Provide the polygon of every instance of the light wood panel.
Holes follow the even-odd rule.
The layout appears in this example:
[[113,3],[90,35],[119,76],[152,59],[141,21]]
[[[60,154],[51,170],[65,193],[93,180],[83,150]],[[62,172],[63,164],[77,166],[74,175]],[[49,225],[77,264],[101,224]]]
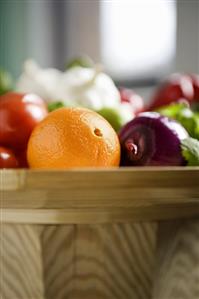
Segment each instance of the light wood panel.
[[119,223],[127,223],[133,221],[153,221],[155,220],[166,219],[187,218],[199,215],[199,209],[198,204],[188,203],[190,204],[179,205],[177,204],[152,206],[151,208],[147,207],[114,208],[80,209],[1,209],[1,218],[4,223],[17,223],[42,224],[74,224],[72,223],[82,224]]
[[59,189],[70,190],[76,188],[78,183],[79,189],[98,188],[99,190],[107,188],[121,188],[136,187],[140,188],[169,187],[177,188],[182,187],[196,187],[199,176],[199,167],[125,167],[121,168],[99,169],[87,169],[85,168],[81,169],[59,170],[29,170],[25,169],[11,170],[8,169],[0,170],[1,180],[1,190],[21,190],[25,189],[32,190],[39,189],[46,190]]
[[46,295],[47,299],[78,299],[82,298],[93,299],[107,299],[111,298],[126,299],[149,299],[152,287],[152,275],[154,264],[156,241],[156,224],[142,223],[144,224],[125,224],[103,225],[74,225],[52,226],[46,226],[43,232],[42,239],[45,283]]
[[199,299],[199,217],[197,218],[184,221],[177,221],[163,222],[159,224],[157,247],[156,268],[154,278],[154,282],[153,299]]
[[[198,299],[199,272],[198,268],[199,248],[198,242],[199,230],[199,168],[122,168],[121,169],[97,170],[43,171],[19,170],[0,171],[1,210],[1,229],[0,233],[1,241],[1,260],[0,299],[108,299],[112,298],[121,299],[151,299],[153,291],[153,299]],[[196,220],[172,223],[161,223],[158,235],[158,246],[156,251],[157,224],[150,220],[197,216]],[[187,297],[189,293],[193,297]]]
[[0,224],[0,275],[0,299],[45,299],[44,294],[42,256],[42,250],[40,240],[41,226],[19,225],[10,225]]
[[[15,221],[25,219],[33,223],[64,223],[85,223],[87,218],[87,223],[123,222],[131,220],[152,220],[199,215],[199,168],[127,168],[103,170],[80,170],[58,171],[7,170],[1,172],[1,191],[2,196],[1,205],[4,222]],[[28,219],[25,217],[27,211]]]
[[157,225],[154,223],[131,223],[127,224],[73,225],[47,225],[43,226],[15,225],[4,225],[1,234],[3,247],[1,253],[1,260],[2,274],[0,294],[0,298],[5,299],[79,299],[85,298],[90,299],[110,299],[114,298],[121,299],[146,299],[150,298],[152,289],[154,264],[155,260],[156,238]]
[[1,225],[1,247],[0,264],[1,268],[0,291],[0,299],[73,299],[86,298],[107,299],[111,298],[132,299],[199,299],[199,218],[183,221],[161,222],[159,226],[156,250],[156,240],[157,224],[151,223],[108,224],[92,225],[47,225],[43,226],[33,225]]

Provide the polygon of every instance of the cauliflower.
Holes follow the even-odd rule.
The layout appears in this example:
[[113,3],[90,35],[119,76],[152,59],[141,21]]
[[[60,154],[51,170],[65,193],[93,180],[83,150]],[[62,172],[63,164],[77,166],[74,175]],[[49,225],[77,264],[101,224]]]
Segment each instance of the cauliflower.
[[41,69],[33,60],[27,60],[24,65],[24,70],[17,83],[16,89],[20,92],[32,92],[37,94],[48,102],[57,101],[61,101],[67,106],[80,106],[89,108],[94,110],[98,110],[104,107],[108,107],[117,108],[120,104],[120,96],[119,92],[111,78],[100,70],[96,68],[88,68],[77,66],[69,69],[64,72],[52,68],[46,69]]

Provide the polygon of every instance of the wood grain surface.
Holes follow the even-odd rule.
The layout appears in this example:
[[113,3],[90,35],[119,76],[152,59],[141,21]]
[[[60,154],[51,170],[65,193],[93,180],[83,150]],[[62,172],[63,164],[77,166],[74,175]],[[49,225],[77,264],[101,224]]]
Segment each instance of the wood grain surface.
[[40,239],[41,228],[39,226],[21,225],[8,225],[0,224],[0,239],[1,243],[0,250],[0,299],[44,299],[43,275],[42,256],[42,251]]
[[46,250],[43,255],[44,261],[45,285],[47,292],[46,294],[48,299],[55,298],[59,299],[70,298],[86,298],[90,299],[99,298],[127,298],[146,299],[150,296],[152,285],[152,274],[154,263],[154,255],[156,243],[156,224],[144,224],[100,225],[50,226],[46,226],[43,237],[43,246]]
[[107,299],[111,298],[128,299],[199,299],[199,218],[183,221],[160,222],[157,234],[157,223],[143,223],[84,225],[17,225],[5,224],[1,226],[0,268],[1,272],[0,287],[0,299],[77,299],[82,298]]
[[[99,170],[44,171],[14,170],[0,172],[1,209],[0,220],[0,299],[125,299],[199,299],[199,168],[179,168],[135,169]],[[197,216],[195,220],[177,220],[169,222],[160,222],[157,235],[157,223],[154,219],[166,219]]]
[[199,217],[195,219],[173,221],[160,223],[159,226],[157,240],[157,251],[154,280],[153,295],[153,299],[199,299]]
[[102,223],[125,222],[134,220],[139,221],[154,220],[183,217],[187,217],[199,215],[199,168],[171,168],[128,168],[101,170],[40,171],[24,170],[11,170],[1,171],[1,188],[2,198],[1,203],[3,222],[30,223],[47,223],[51,224],[66,223]]
[[151,295],[155,257],[157,224],[153,223],[131,223],[127,224],[75,225],[47,225],[43,226],[15,225],[4,225],[1,235],[3,247],[1,253],[1,264],[2,270],[1,287],[1,291],[0,295],[2,299],[80,299],[84,298],[91,299],[109,299],[113,298],[124,299],[148,299]]

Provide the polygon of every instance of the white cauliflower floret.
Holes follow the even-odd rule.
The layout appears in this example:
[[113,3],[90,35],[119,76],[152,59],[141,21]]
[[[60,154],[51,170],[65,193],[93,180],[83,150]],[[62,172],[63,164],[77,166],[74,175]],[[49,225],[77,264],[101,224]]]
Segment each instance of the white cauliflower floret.
[[62,72],[56,69],[42,69],[32,60],[25,61],[24,72],[19,79],[17,83],[17,91],[22,92],[32,92],[37,94],[48,102],[55,101],[62,101],[65,105],[74,106],[81,106],[96,110],[106,107],[117,107],[120,103],[120,94],[114,83],[110,77],[97,69],[92,68],[76,67],[70,69],[64,72]]

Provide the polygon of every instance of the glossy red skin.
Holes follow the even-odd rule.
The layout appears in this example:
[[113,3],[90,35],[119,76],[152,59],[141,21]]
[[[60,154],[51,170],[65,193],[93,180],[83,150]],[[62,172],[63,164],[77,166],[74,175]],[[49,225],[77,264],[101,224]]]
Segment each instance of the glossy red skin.
[[20,150],[15,152],[15,154],[19,163],[19,167],[22,168],[28,168],[27,155],[26,156],[27,150],[28,149],[23,149],[25,150]]
[[17,168],[19,167],[19,163],[13,151],[7,148],[1,146],[0,149],[0,168]]
[[191,74],[190,76],[191,78],[194,90],[194,101],[199,103],[199,75],[197,74]]
[[35,126],[48,114],[47,108],[44,101],[36,95],[30,94],[8,93],[7,94],[0,96],[0,144],[4,146],[12,148],[14,150],[25,149],[30,135]]
[[130,103],[132,108],[133,115],[135,115],[143,111],[144,107],[144,102],[141,96],[135,93],[132,89],[126,88],[120,88],[119,91],[120,91],[121,101],[122,102]]
[[190,104],[194,101],[194,90],[191,77],[187,75],[178,74],[174,74],[170,76],[168,80],[163,82],[156,91],[154,96],[152,100],[152,102],[148,108],[148,110],[154,110],[159,107],[168,105],[173,102],[177,102],[179,100],[183,98],[187,100]]

